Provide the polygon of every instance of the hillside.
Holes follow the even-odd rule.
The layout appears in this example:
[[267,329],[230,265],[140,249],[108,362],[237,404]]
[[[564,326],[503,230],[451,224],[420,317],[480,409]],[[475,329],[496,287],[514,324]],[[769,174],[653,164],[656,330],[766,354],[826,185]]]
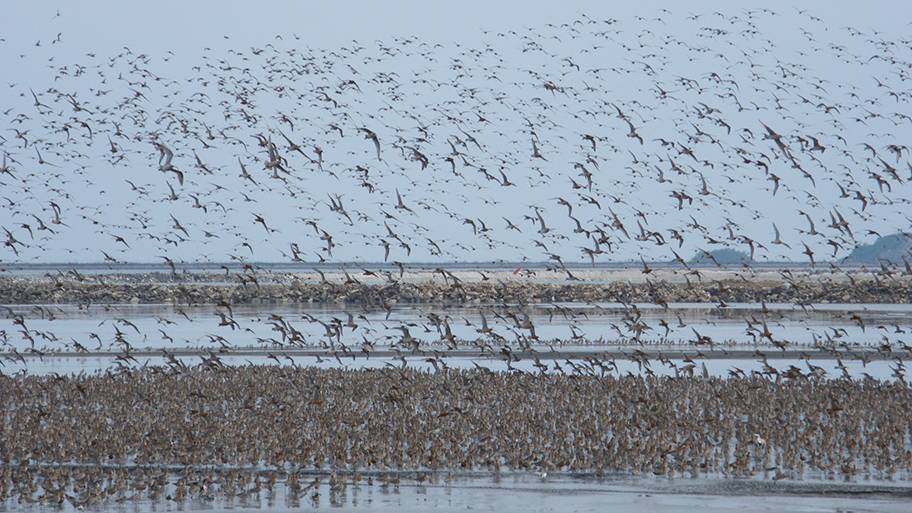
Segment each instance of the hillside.
[[897,233],[881,237],[871,244],[857,246],[843,261],[844,263],[860,265],[878,265],[882,262],[887,262],[899,265],[903,265],[903,257],[912,261],[912,234],[906,233]]
[[713,257],[711,258],[702,252],[699,252],[690,259],[689,263],[696,265],[708,265],[713,266],[717,264],[723,266],[739,266],[743,264],[752,264],[753,260],[746,253],[729,248],[716,249],[708,253]]

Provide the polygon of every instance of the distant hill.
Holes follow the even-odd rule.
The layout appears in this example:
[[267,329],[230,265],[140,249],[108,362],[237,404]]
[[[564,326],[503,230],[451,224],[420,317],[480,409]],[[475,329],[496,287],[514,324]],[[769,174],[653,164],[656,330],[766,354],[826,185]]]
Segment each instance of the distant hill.
[[754,263],[747,253],[728,248],[723,248],[708,252],[712,256],[712,260],[702,252],[698,252],[695,256],[690,259],[689,263],[696,265],[716,265],[716,263],[723,266],[739,266],[743,264],[750,264]]
[[912,233],[897,233],[881,237],[871,244],[857,246],[843,261],[845,263],[861,265],[878,265],[882,262],[887,262],[899,265],[903,265],[903,256],[912,262]]

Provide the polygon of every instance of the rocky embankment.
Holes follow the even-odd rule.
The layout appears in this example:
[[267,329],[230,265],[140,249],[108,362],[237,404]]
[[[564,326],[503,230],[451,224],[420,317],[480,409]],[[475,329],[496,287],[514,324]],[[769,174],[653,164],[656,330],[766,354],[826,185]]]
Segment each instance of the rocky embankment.
[[853,280],[835,279],[826,276],[810,275],[794,279],[746,279],[742,277],[686,282],[669,280],[641,281],[624,280],[593,282],[584,281],[510,280],[413,280],[361,282],[349,278],[325,281],[311,276],[275,275],[259,280],[239,275],[220,281],[197,277],[178,280],[161,280],[145,275],[135,275],[126,280],[113,281],[110,277],[84,276],[77,278],[0,276],[0,304],[44,304],[67,303],[211,304],[226,302],[233,304],[338,303],[386,306],[398,303],[424,303],[463,304],[504,302],[513,303],[586,302],[645,302],[650,303],[699,302],[836,303],[912,303],[912,280],[908,275],[881,278],[871,275]]

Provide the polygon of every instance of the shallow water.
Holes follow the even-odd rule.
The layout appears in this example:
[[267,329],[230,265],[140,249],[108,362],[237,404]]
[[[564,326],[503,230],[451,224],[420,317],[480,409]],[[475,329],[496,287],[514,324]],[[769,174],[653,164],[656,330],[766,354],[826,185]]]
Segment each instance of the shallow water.
[[[213,306],[177,307],[170,305],[117,305],[80,308],[74,305],[11,305],[0,322],[0,331],[8,347],[27,355],[27,370],[39,373],[105,370],[127,343],[137,355],[135,365],[163,363],[162,357],[142,351],[198,350],[202,355],[216,351],[227,364],[276,363],[269,355],[284,350],[309,351],[306,355],[293,353],[281,358],[282,364],[371,367],[402,364],[390,351],[403,339],[399,327],[406,327],[425,353],[444,349],[440,334],[430,321],[431,315],[447,319],[457,339],[488,341],[496,353],[502,345],[480,330],[484,323],[513,347],[519,359],[510,365],[515,368],[534,371],[532,355],[518,352],[517,336],[531,336],[531,330],[517,328],[502,306],[446,307],[435,305],[401,305],[388,312],[333,305],[241,305],[233,308],[234,327],[220,325],[219,309]],[[749,353],[758,348],[777,358],[779,351],[746,328],[749,320],[760,330],[764,320],[776,340],[787,340],[792,351],[809,351],[817,339],[872,349],[885,342],[892,344],[899,358],[905,354],[898,348],[912,337],[912,305],[818,305],[805,309],[786,304],[770,304],[765,311],[757,304],[732,304],[722,309],[713,304],[688,303],[672,304],[668,310],[652,305],[638,305],[640,322],[649,327],[641,336],[644,347],[631,340],[634,334],[624,306],[610,303],[594,305],[566,303],[557,305],[511,306],[508,312],[528,314],[540,341],[529,340],[531,347],[544,354],[554,348],[562,353],[557,358],[542,355],[543,362],[553,367],[547,360],[575,359],[573,354],[629,350],[709,352],[708,346],[695,347],[696,333],[707,336],[730,351],[744,351],[737,359],[711,352],[712,359],[697,363],[691,372],[724,375],[736,368],[749,372],[762,369],[761,361]],[[495,370],[508,370],[504,360],[481,355],[477,349],[464,345],[462,355],[445,359],[451,367],[470,367],[476,363]],[[895,365],[889,361],[860,362],[847,356],[843,361],[850,375],[889,378]],[[374,351],[386,352],[386,357],[335,359],[329,350],[345,347],[360,356],[364,340],[372,341]],[[835,360],[818,352],[813,361],[831,375],[840,373]],[[784,369],[791,365],[809,370],[796,352],[789,359],[776,358],[775,368]],[[276,328],[283,322],[300,334],[300,340],[291,345]],[[658,375],[675,375],[675,368],[652,361],[649,368]],[[641,365],[618,359],[618,372],[643,372]],[[344,326],[339,336],[330,338],[323,323],[332,323],[335,318]],[[410,366],[431,368],[426,355],[406,358]],[[13,372],[26,366],[7,357],[5,370]],[[76,358],[74,341],[95,354]],[[180,357],[187,364],[200,363],[199,356],[191,355]],[[687,366],[681,355],[671,361],[680,368]],[[13,319],[21,316],[28,332]],[[57,352],[71,353],[66,358],[52,355]],[[863,319],[864,330],[851,316]],[[38,358],[31,350],[49,354]],[[325,350],[322,358],[313,354]]]
[[[659,376],[701,376],[705,365],[706,375],[723,377],[738,369],[749,375],[753,371],[760,372],[765,368],[759,359],[702,359],[696,358],[690,371],[684,370],[689,364],[680,359],[670,359],[671,363],[678,366],[677,370],[656,360],[649,360],[649,371]],[[71,373],[103,371],[112,367],[114,354],[109,356],[28,358],[26,366],[16,362],[6,361],[5,372],[10,373],[23,369],[32,374]],[[391,366],[400,367],[404,364],[398,359],[382,357],[337,358],[332,357],[294,356],[279,354],[281,365],[311,366],[321,368],[385,368]],[[443,360],[447,366],[453,368],[469,369],[479,366],[496,371],[520,370],[528,372],[539,372],[532,358],[516,355],[521,359],[508,364],[505,360],[486,357],[448,357]],[[896,362],[889,360],[870,361],[866,364],[858,360],[843,360],[846,371],[852,378],[870,377],[883,380],[895,379]],[[261,355],[236,355],[226,354],[219,357],[225,365],[280,365],[273,358]],[[772,367],[784,372],[791,366],[797,367],[807,374],[809,370],[805,361],[798,358],[783,358],[769,361]],[[556,372],[555,363],[568,373],[572,371],[571,364],[582,365],[586,363],[583,359],[567,358],[556,360],[541,359],[542,363],[549,366],[548,372]],[[827,376],[834,378],[843,375],[835,359],[811,359],[812,364],[823,369]],[[617,374],[643,374],[645,369],[633,361],[616,359]],[[406,356],[407,367],[433,371],[435,366],[426,360],[427,356]],[[166,365],[164,358],[156,356],[139,356],[132,367]],[[183,356],[176,358],[188,365],[199,364],[207,354],[197,356]]]
[[[220,326],[217,311],[227,312],[212,306],[178,307],[167,305],[132,305],[94,306],[84,309],[69,305],[11,305],[12,312],[25,318],[28,329],[37,331],[35,348],[55,352],[72,339],[91,349],[99,346],[89,338],[93,332],[103,340],[100,349],[109,349],[118,328],[127,342],[137,349],[145,347],[219,347],[209,342],[209,335],[221,336],[234,347],[258,346],[257,339],[279,338],[270,315],[277,315],[302,334],[306,345],[317,347],[326,339],[324,326],[310,318],[330,324],[334,318],[346,324],[350,313],[357,327],[344,326],[339,341],[347,345],[360,344],[365,336],[376,344],[397,342],[402,336],[397,326],[407,326],[412,336],[428,343],[440,341],[440,335],[429,321],[429,315],[447,318],[455,336],[462,339],[481,338],[482,314],[493,332],[514,341],[518,332],[530,336],[530,331],[518,329],[512,321],[500,316],[508,312],[499,306],[445,307],[435,305],[397,306],[389,315],[383,310],[369,310],[343,306],[283,305],[268,306],[240,305],[233,308],[234,327]],[[665,310],[652,305],[638,305],[641,322],[648,326],[641,336],[643,341],[685,344],[696,339],[695,331],[712,338],[718,343],[752,344],[755,340],[747,332],[747,321],[755,322],[759,329],[764,320],[774,338],[798,345],[808,345],[829,335],[838,341],[857,344],[875,344],[886,340],[897,342],[906,339],[912,325],[912,305],[819,305],[807,310],[788,305],[769,305],[767,314],[756,304],[733,304],[723,310],[712,304],[682,303]],[[561,304],[510,308],[509,312],[528,314],[541,341],[617,341],[631,338],[636,334],[624,321],[625,310],[618,304],[585,305]],[[20,351],[31,344],[21,336],[21,331],[7,312],[0,321],[0,330],[6,331],[10,343]],[[860,317],[866,325],[863,330],[852,318],[852,314]],[[124,319],[137,327],[121,322],[116,319]]]
[[[379,479],[370,484],[365,480],[332,490],[326,479],[304,493],[294,496],[280,482],[272,493],[266,491],[241,498],[185,501],[178,503],[166,499],[152,500],[146,498],[89,507],[88,511],[110,511],[142,513],[160,511],[247,511],[342,510],[380,512],[469,511],[579,512],[679,512],[698,508],[703,511],[739,511],[745,513],[778,512],[906,512],[912,493],[912,489],[904,484],[886,483],[846,483],[818,481],[776,482],[753,480],[615,478],[607,480],[577,479],[565,477],[517,475],[498,478],[443,478],[421,483],[405,480],[398,484],[382,485]],[[0,503],[0,511],[67,512],[76,510],[69,502],[60,507],[8,503]],[[302,479],[303,486],[308,486],[310,479]]]

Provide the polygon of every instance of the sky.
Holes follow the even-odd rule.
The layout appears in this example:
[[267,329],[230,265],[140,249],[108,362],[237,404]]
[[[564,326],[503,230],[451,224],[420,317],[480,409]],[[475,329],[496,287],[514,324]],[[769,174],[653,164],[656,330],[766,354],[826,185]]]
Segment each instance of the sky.
[[[748,238],[760,244],[757,260],[806,259],[804,243],[820,258],[845,256],[854,244],[908,228],[908,180],[871,181],[871,170],[882,175],[881,157],[907,175],[908,152],[893,159],[886,143],[909,140],[911,124],[888,117],[909,112],[907,93],[894,99],[874,79],[906,89],[899,64],[864,59],[883,50],[871,40],[893,41],[890,52],[903,63],[910,17],[896,11],[896,2],[689,2],[683,10],[677,2],[257,2],[147,2],[13,2],[5,4],[6,23],[0,30],[0,54],[6,73],[0,120],[8,125],[0,150],[12,156],[15,178],[0,175],[0,196],[8,199],[0,223],[9,233],[0,260],[20,262],[206,260],[383,260],[421,261],[544,260],[589,261],[585,248],[598,250],[594,260],[663,260],[725,246],[749,252]],[[312,156],[313,145],[324,149],[330,174],[299,158],[287,181],[271,180],[255,136],[264,135],[290,160],[282,134],[292,134]],[[794,138],[789,149],[817,180],[812,184],[784,160],[759,123],[769,124],[789,138],[815,133],[830,152],[799,151]],[[157,169],[162,160],[153,140],[165,143],[187,176],[186,185]],[[196,131],[230,126],[231,137],[209,145],[175,129],[182,122]],[[725,18],[745,17],[756,5],[776,11],[776,16],[756,15],[756,34]],[[249,105],[229,105],[251,76],[262,86]],[[375,160],[362,126],[378,134],[384,157]],[[194,155],[201,155],[215,171],[212,175],[191,172]],[[828,228],[834,208],[856,229]],[[115,117],[137,129],[119,137],[107,119]],[[766,172],[754,164],[739,165],[738,154],[755,161],[761,152],[769,159]],[[618,110],[638,128],[645,141],[630,137]],[[256,176],[256,187],[238,175],[240,161]],[[463,174],[447,173],[451,147]],[[797,212],[807,212],[822,235],[808,235],[808,220]],[[825,110],[847,102],[858,104],[850,113]],[[690,74],[702,84],[695,90],[677,80]],[[413,148],[430,159],[429,169],[420,169]],[[678,209],[672,195],[680,191],[692,196]],[[856,190],[872,202],[864,211],[853,197]],[[580,136],[591,132],[599,139],[592,151]],[[707,82],[713,71],[738,83]],[[762,172],[782,177],[777,193]],[[112,136],[123,158],[106,154]],[[878,144],[878,154],[867,156],[861,143]],[[78,112],[67,101],[68,93],[86,107]],[[752,65],[736,64],[748,48]],[[681,143],[700,155],[689,162]],[[576,163],[593,175],[590,188]],[[36,117],[31,90],[42,99]],[[544,155],[531,158],[533,139]],[[785,244],[772,244],[776,228]],[[310,55],[322,66],[303,65]],[[609,234],[596,245],[597,229]],[[83,133],[83,120],[98,133]],[[127,102],[138,89],[144,98]],[[748,109],[733,108],[733,97]]]
[[[859,28],[896,31],[906,29],[910,20],[898,10],[899,2],[878,0],[862,2],[841,0],[775,1],[752,2],[699,0],[688,2],[684,10],[677,1],[606,2],[596,0],[555,2],[507,0],[496,2],[473,0],[454,2],[396,1],[307,2],[290,0],[265,0],[252,8],[250,2],[235,0],[133,2],[83,1],[76,6],[69,1],[6,1],[4,34],[9,40],[29,40],[53,36],[59,31],[67,33],[66,45],[77,51],[125,45],[136,46],[147,52],[184,49],[210,45],[213,40],[227,35],[239,44],[262,44],[278,33],[297,33],[311,46],[343,45],[353,39],[364,40],[412,35],[441,42],[473,40],[479,30],[517,28],[565,20],[582,13],[597,17],[627,18],[638,15],[651,15],[661,9],[696,13],[717,11],[732,12],[761,7],[783,12],[805,9],[839,26],[850,24]],[[57,10],[61,12],[61,19],[52,20]]]

